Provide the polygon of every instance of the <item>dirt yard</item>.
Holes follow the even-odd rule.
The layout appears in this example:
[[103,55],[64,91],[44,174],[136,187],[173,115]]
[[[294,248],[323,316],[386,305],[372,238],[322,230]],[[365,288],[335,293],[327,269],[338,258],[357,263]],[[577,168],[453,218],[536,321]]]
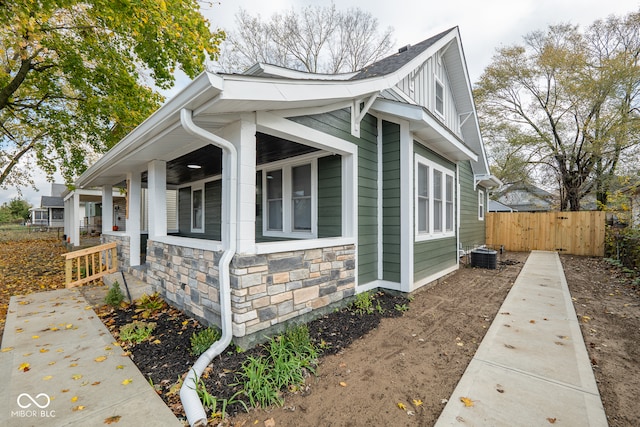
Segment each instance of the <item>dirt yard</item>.
[[[309,377],[306,389],[296,394],[287,394],[283,407],[238,414],[225,420],[224,426],[362,426],[367,425],[398,426],[433,426],[526,260],[527,253],[506,253],[498,270],[463,268],[434,286],[416,292],[402,316],[380,319],[378,326],[362,337],[358,328],[352,327],[344,338],[356,339],[350,346],[339,345],[336,353],[321,358],[316,376]],[[565,271],[610,426],[617,427],[640,425],[640,413],[637,409],[640,393],[640,298],[638,290],[622,272],[602,259],[561,256]],[[0,331],[3,325],[9,295],[49,290],[61,286],[62,263],[58,247],[53,243],[28,242],[8,245],[3,241],[0,262]],[[170,310],[162,315],[176,323],[168,325],[161,343],[174,346],[168,349],[156,344],[153,353],[142,348],[132,354],[133,360],[145,375],[151,376],[158,367],[158,353],[175,356],[175,345],[167,336],[183,336],[183,342],[190,333],[181,331],[192,323]],[[190,360],[182,362],[175,372],[163,373],[172,382],[190,366]],[[167,390],[158,390],[172,408],[181,416],[181,406],[176,396],[166,399]],[[224,358],[218,357],[212,373],[214,379],[218,368],[224,372]],[[341,342],[336,335],[326,341]],[[33,257],[34,251],[47,257]],[[114,323],[114,317],[102,319]]]

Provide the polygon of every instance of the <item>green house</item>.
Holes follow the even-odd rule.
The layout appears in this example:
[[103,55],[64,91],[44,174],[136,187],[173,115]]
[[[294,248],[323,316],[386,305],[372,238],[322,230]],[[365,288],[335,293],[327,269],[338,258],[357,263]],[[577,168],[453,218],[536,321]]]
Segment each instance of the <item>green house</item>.
[[[396,53],[357,72],[337,75],[311,74],[259,63],[242,74],[203,73],[102,157],[75,182],[78,188],[102,188],[103,241],[116,241],[123,266],[146,280],[172,304],[212,325],[230,321],[234,340],[242,345],[281,329],[288,321],[299,321],[335,308],[357,293],[378,288],[410,293],[441,278],[459,268],[461,251],[484,243],[487,189],[500,183],[489,172],[458,29],[452,28],[417,44],[405,46]],[[113,192],[117,187],[126,192],[126,226],[114,232],[112,228]],[[76,236],[71,228],[66,235]]]

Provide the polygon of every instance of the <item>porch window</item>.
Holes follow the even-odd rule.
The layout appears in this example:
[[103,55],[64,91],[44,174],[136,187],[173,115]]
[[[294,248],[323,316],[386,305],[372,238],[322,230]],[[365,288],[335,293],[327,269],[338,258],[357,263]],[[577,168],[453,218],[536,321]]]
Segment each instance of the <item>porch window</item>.
[[420,241],[437,238],[454,236],[455,222],[454,172],[421,156],[416,155],[415,166],[415,229],[416,241]]
[[266,183],[266,201],[265,235],[289,237],[313,237],[315,233],[317,217],[314,213],[315,199],[317,190],[316,163],[315,159],[309,163],[289,165],[284,165],[279,169],[267,169],[264,173],[263,178]]
[[436,77],[435,82],[435,110],[439,115],[444,117],[444,86]]
[[192,189],[192,228],[191,232],[204,232],[204,192],[203,188]]
[[483,190],[479,190],[478,193],[478,219],[482,221],[483,219],[484,221],[485,205],[485,194]]

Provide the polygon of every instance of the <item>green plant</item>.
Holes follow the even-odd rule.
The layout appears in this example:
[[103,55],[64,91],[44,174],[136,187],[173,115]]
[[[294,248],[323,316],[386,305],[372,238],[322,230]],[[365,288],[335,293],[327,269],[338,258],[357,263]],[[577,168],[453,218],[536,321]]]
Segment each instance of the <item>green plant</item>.
[[214,327],[210,327],[193,333],[190,338],[191,348],[191,353],[195,356],[199,356],[203,353],[215,342],[219,340],[221,336],[221,332],[218,328]]
[[119,336],[122,341],[133,342],[137,344],[150,337],[152,332],[155,328],[156,324],[152,322],[135,321],[124,325],[121,327],[119,332]]
[[121,290],[119,284],[116,280],[110,288],[106,295],[104,300],[106,304],[111,306],[115,308],[119,307],[124,299],[124,295]]
[[156,292],[151,295],[143,294],[136,302],[137,307],[135,311],[138,313],[140,313],[143,318],[149,318],[153,314],[161,309],[165,308],[166,304],[160,295]]
[[380,300],[377,300],[376,303],[376,310],[380,315],[384,314],[385,311],[381,304]]
[[273,405],[281,405],[283,401],[278,389],[275,385],[270,372],[270,367],[268,361],[263,357],[256,358],[250,355],[243,364],[240,374],[242,378],[243,391],[248,398],[252,407],[267,407]]
[[370,292],[366,291],[356,295],[355,299],[352,305],[354,312],[360,315],[367,314],[371,314],[374,312],[373,301],[373,296]]
[[395,304],[394,309],[400,312],[405,312],[409,310],[409,307],[405,304]]
[[[196,391],[201,401],[203,406],[211,411],[211,416],[214,418],[219,418],[224,419],[226,415],[226,410],[227,406],[237,403],[244,407],[245,411],[249,411],[245,402],[237,398],[240,395],[244,393],[242,390],[236,393],[228,399],[222,399],[212,395],[207,390],[204,381],[196,375],[193,381],[196,388],[189,387]],[[218,405],[220,405],[220,412],[218,412]]]

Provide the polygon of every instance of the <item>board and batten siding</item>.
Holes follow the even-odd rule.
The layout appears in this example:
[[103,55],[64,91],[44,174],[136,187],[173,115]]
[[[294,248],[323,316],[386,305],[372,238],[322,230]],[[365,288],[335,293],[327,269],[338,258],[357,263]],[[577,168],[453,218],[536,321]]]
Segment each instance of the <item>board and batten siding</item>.
[[364,284],[377,279],[378,249],[377,194],[377,176],[378,172],[377,151],[377,118],[367,114],[361,123],[360,138],[351,135],[351,114],[349,109],[344,109],[316,115],[289,118],[294,122],[304,125],[358,145],[358,228],[357,232],[358,252],[358,284]]
[[[459,163],[460,211],[460,244],[463,249],[480,245],[485,244],[486,224],[484,220],[479,220],[478,191],[474,187],[474,176],[471,165],[469,161],[464,161]],[[485,211],[488,204],[487,199],[488,191],[480,187],[479,188],[484,190],[485,198]]]
[[337,155],[323,157],[318,159],[317,164],[318,184],[317,207],[318,211],[317,216],[318,220],[317,229],[318,238],[333,237],[342,236],[342,157]]
[[383,187],[382,191],[383,199],[382,203],[383,251],[383,280],[399,283],[401,279],[401,223],[400,210],[401,203],[400,172],[400,125],[383,120],[382,125],[382,138],[383,142],[382,153],[383,160],[382,165]]
[[443,86],[444,90],[444,124],[453,132],[461,138],[460,120],[455,101],[443,59],[437,59],[441,54],[440,51],[433,56],[427,59],[422,65],[410,73],[396,85],[399,89],[417,103],[432,112],[435,117],[442,118],[435,110],[435,82],[437,78]]
[[[433,275],[435,275],[441,271],[457,265],[458,259],[457,240],[455,235],[450,237],[439,238],[418,242],[414,242],[414,281],[419,281]],[[414,142],[414,152],[419,155],[453,172],[455,177],[456,165],[431,151],[418,142]],[[412,188],[412,194],[416,195],[416,189]],[[456,200],[457,193],[453,199]]]

